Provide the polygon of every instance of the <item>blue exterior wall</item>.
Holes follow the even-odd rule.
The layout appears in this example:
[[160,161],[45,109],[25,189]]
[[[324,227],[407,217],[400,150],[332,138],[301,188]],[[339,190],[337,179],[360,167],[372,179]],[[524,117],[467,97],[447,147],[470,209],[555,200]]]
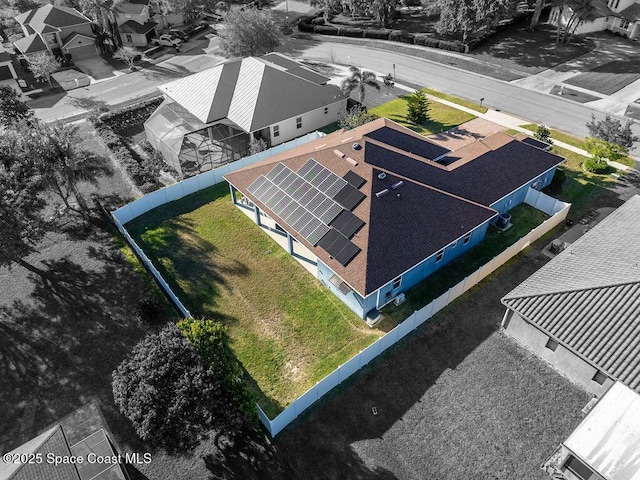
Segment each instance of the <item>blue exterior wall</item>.
[[529,187],[535,188],[537,190],[541,190],[550,184],[556,171],[556,167],[553,168],[539,176],[503,198],[490,205],[490,207],[496,210],[500,213],[505,213],[524,202],[525,197]]
[[329,280],[335,273],[326,265],[318,260],[318,278],[327,288],[360,317],[364,318],[369,311],[380,308],[393,300],[396,296],[414,286],[445,265],[475,246],[483,240],[489,225],[489,220],[472,231],[468,243],[464,243],[464,236],[460,237],[455,244],[450,244],[445,248],[442,260],[436,261],[436,253],[404,273],[399,288],[393,289],[393,279],[375,292],[364,298],[355,292],[351,292],[344,296]]

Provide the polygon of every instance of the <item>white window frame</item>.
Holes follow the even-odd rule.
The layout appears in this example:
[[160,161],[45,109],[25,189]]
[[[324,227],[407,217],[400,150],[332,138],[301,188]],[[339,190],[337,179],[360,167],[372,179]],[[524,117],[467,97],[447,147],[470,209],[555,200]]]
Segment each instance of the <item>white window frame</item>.
[[273,128],[273,138],[278,137],[280,136],[280,132],[279,125],[274,125]]
[[393,280],[392,286],[392,290],[396,290],[400,288],[402,284],[402,276],[399,276]]
[[467,245],[470,241],[472,234],[471,232],[467,234],[463,237],[463,245]]
[[302,117],[297,117],[296,120],[296,127],[297,129],[301,129],[302,127]]
[[438,251],[436,255],[436,263],[438,263],[442,261],[444,257],[445,251],[443,248],[442,250]]

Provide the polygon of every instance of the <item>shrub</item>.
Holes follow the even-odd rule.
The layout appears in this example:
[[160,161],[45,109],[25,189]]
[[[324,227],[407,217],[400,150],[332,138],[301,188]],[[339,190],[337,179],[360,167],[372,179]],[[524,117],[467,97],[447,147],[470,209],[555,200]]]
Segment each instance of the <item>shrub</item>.
[[338,28],[334,26],[330,25],[318,25],[314,26],[313,32],[318,34],[333,35],[337,35],[338,33]]
[[298,29],[302,32],[314,33],[314,25],[309,22],[305,22],[302,21],[298,22]]
[[354,27],[340,27],[338,30],[338,35],[341,36],[353,37],[358,38],[362,38],[363,36],[363,29]]
[[345,130],[349,130],[365,124],[377,118],[376,114],[369,113],[365,108],[358,104],[356,106],[342,110],[339,114],[338,119],[338,125]]
[[422,3],[421,0],[402,0],[402,5],[406,7],[414,7],[421,6]]
[[430,35],[426,34],[417,34],[414,38],[414,44],[419,45],[435,48],[438,48],[440,40]]
[[438,48],[445,50],[452,51],[460,52],[461,53],[465,53],[466,49],[466,45],[463,44],[463,43],[451,41],[441,40],[439,43]]
[[392,30],[384,29],[365,29],[363,33],[364,38],[379,39],[388,40],[390,31]]
[[98,122],[93,122],[95,126],[97,123],[103,123],[107,125],[115,131],[120,132],[133,125],[142,123],[152,114],[163,101],[163,97],[157,97],[128,106],[120,108],[104,113],[98,117]]
[[326,23],[324,18],[322,17],[319,17],[312,19],[310,23],[313,25],[325,25]]
[[424,92],[419,90],[406,97],[407,101],[407,119],[415,125],[420,125],[426,121],[428,117],[428,101]]
[[392,30],[389,35],[389,40],[394,41],[406,43],[412,43],[416,34],[400,30]]
[[153,295],[149,294],[137,302],[135,309],[136,318],[140,321],[145,323],[152,324],[162,322],[166,320],[165,316],[163,314],[164,310],[159,300]]
[[584,162],[583,166],[586,171],[591,173],[598,174],[604,174],[608,173],[613,170],[604,160],[596,158],[589,158]]

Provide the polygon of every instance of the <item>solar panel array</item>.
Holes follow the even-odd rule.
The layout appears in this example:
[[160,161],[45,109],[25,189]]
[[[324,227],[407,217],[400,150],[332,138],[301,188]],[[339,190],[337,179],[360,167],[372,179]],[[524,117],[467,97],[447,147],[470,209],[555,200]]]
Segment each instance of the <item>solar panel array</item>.
[[247,189],[259,200],[310,243],[315,246],[322,237],[331,229],[327,225],[336,218],[342,211],[342,207],[310,183],[284,165],[279,163],[266,175],[261,175]]
[[347,181],[341,178],[317,162],[313,159],[310,159],[299,169],[298,174],[308,182],[328,196],[332,198],[347,184]]

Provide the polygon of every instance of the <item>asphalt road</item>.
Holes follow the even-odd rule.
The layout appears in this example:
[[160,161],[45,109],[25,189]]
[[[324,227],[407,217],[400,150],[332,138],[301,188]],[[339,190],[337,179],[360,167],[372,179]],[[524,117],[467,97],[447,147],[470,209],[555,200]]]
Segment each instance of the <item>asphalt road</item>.
[[[478,102],[482,99],[484,105],[522,118],[535,123],[544,123],[554,128],[579,136],[586,136],[588,132],[585,125],[593,113],[599,118],[604,117],[603,113],[563,98],[532,91],[510,83],[408,55],[369,47],[288,37],[278,51],[294,56],[340,64],[354,64],[383,74],[394,71],[399,83],[429,86],[438,90]],[[69,92],[64,97],[39,99],[31,103],[38,117],[48,121],[69,117],[83,112],[87,100],[103,101],[109,104],[124,103],[134,98],[152,94],[161,84],[213,66],[225,58],[210,53],[213,46],[208,39],[204,38],[192,45],[189,51],[156,65],[150,65],[142,70]],[[640,126],[636,121],[631,129],[640,137]],[[631,153],[640,157],[640,146],[636,144]]]
[[[509,83],[462,70],[457,68],[406,55],[369,47],[332,43],[324,43],[302,39],[290,39],[279,50],[284,53],[341,64],[352,64],[382,73],[393,72],[393,65],[399,83],[405,82],[417,85],[429,86],[441,91],[477,102],[484,98],[483,104],[491,108],[520,117],[535,123],[544,123],[554,128],[579,136],[587,136],[588,132],[585,125],[593,113],[599,118],[605,117],[603,113],[557,96],[547,95],[520,87]],[[635,134],[640,136],[640,126],[637,122],[631,127]],[[632,152],[636,157],[640,155],[640,147],[637,143]]]

